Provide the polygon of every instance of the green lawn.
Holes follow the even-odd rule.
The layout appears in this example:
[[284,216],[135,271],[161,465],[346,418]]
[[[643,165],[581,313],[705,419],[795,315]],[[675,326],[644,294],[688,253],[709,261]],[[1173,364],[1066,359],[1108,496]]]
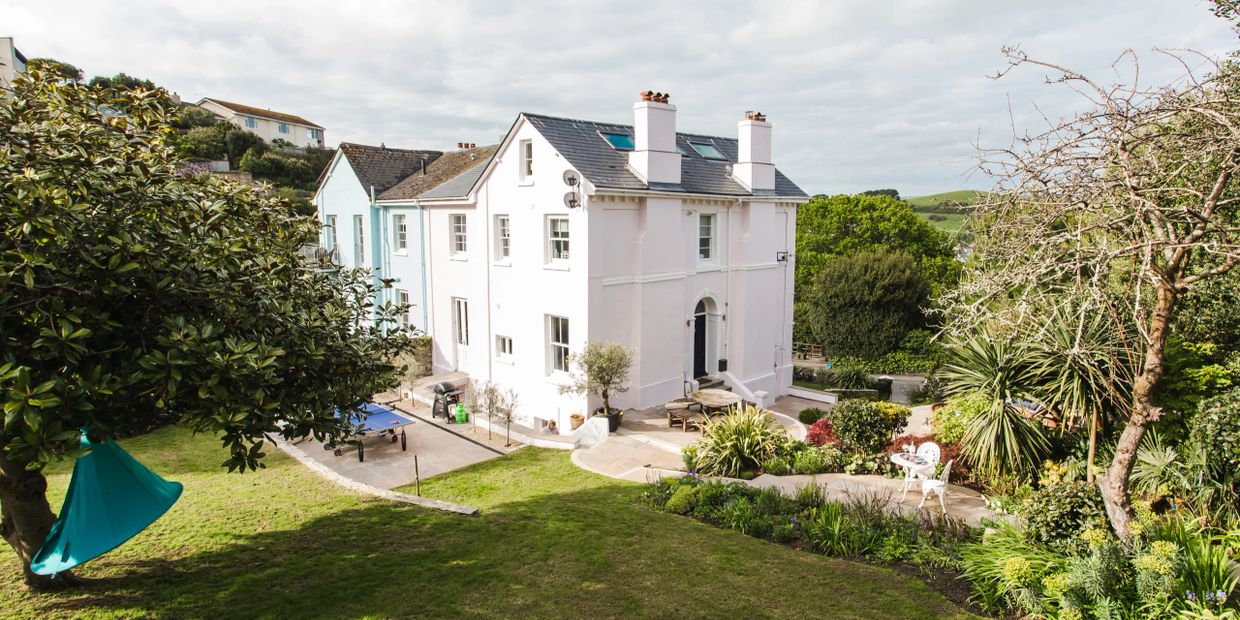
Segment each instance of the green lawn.
[[904,200],[914,207],[926,207],[950,205],[974,205],[985,197],[986,192],[975,190],[958,190],[923,196],[911,197],[905,197]]
[[[173,428],[123,443],[127,449],[165,477],[185,483],[184,497],[163,519],[119,549],[83,567],[78,574],[95,580],[90,588],[69,593],[40,595],[23,591],[14,557],[6,546],[0,553],[0,617],[271,617],[322,618],[435,616],[440,617],[808,617],[855,618],[966,617],[965,613],[919,581],[890,570],[826,558],[640,507],[634,502],[642,487],[590,474],[571,466],[568,453],[530,448],[424,482],[423,494],[482,507],[481,516],[467,517],[360,497],[328,484],[275,449],[260,473],[227,474],[217,466],[225,457],[215,440]],[[67,468],[59,467],[49,479],[57,505],[67,483]]]
[[918,212],[917,215],[926,220],[934,226],[948,233],[955,233],[961,228],[965,221],[967,215],[960,213],[932,213]]

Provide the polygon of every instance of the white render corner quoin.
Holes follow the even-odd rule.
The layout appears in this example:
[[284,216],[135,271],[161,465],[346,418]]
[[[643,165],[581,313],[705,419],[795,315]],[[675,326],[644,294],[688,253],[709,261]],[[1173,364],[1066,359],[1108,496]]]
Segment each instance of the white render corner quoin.
[[[521,114],[492,154],[480,159],[467,181],[453,180],[411,199],[376,200],[340,154],[314,196],[325,226],[323,242],[354,251],[336,253],[343,266],[364,266],[397,283],[390,300],[410,307],[401,320],[431,335],[433,371],[458,371],[518,392],[517,422],[544,431],[553,420],[558,432],[570,432],[569,416],[601,407],[598,399],[559,393],[571,370],[571,357],[589,341],[615,341],[636,351],[627,392],[613,396],[613,407],[645,409],[683,396],[705,378],[719,379],[752,401],[760,391],[774,398],[787,393],[792,381],[791,342],[796,211],[806,195],[774,169],[770,123],[759,113],[746,113],[730,138],[677,134],[675,106],[656,93],[645,93],[633,109],[633,126]],[[367,234],[391,248],[368,255]],[[682,166],[682,158],[697,158],[696,166]],[[603,160],[607,172],[589,166]],[[703,154],[693,143],[711,145]],[[368,264],[381,253],[381,264]]]

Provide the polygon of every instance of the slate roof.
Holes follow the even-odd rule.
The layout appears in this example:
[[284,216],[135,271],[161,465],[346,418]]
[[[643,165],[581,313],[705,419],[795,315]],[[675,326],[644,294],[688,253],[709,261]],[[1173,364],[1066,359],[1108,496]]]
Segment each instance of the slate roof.
[[287,123],[320,129],[324,129],[322,126],[295,115],[272,111],[270,110],[223,100],[211,97],[206,97],[198,102],[198,106],[208,100],[240,114],[257,117],[265,118]]
[[[681,184],[656,184],[648,186],[627,168],[628,151],[615,151],[599,132],[633,135],[632,126],[562,118],[525,113],[524,117],[537,128],[546,140],[596,187],[616,189],[676,191],[688,193],[738,196],[767,195],[786,197],[807,197],[806,193],[777,170],[774,190],[750,191],[731,178],[726,168],[738,160],[737,139],[677,132],[676,143],[682,153]],[[712,143],[727,160],[708,159],[698,154],[689,143]]]
[[[379,200],[392,200],[411,199],[423,197],[453,197],[466,195],[482,171],[498,149],[496,145],[445,152],[426,166],[425,171],[416,172],[377,196]],[[472,176],[463,174],[473,172]]]
[[372,185],[377,197],[431,164],[444,154],[440,151],[428,150],[409,150],[342,142],[339,147],[368,194]]

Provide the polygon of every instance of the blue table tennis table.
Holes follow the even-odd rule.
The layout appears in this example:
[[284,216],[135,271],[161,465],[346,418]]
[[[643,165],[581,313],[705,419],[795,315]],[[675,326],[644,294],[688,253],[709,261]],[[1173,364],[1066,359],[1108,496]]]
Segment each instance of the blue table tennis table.
[[[360,426],[354,433],[354,438],[348,442],[357,445],[358,460],[364,463],[364,450],[363,439],[370,436],[388,437],[393,444],[399,439],[402,451],[407,451],[407,440],[404,427],[414,423],[413,419],[406,417],[387,407],[373,403],[365,403],[362,407]],[[331,442],[323,444],[326,450],[334,450],[335,456],[340,456],[342,451],[339,445]],[[342,415],[338,409],[335,414],[339,419]]]

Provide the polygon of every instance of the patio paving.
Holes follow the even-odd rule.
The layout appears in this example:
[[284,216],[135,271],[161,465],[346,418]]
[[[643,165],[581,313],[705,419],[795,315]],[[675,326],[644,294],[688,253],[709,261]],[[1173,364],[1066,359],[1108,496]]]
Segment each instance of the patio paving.
[[401,414],[414,419],[414,423],[406,427],[408,450],[402,451],[399,442],[394,443],[378,438],[365,438],[365,462],[359,462],[355,448],[348,446],[343,447],[340,457],[323,448],[322,442],[308,439],[294,443],[292,447],[347,478],[379,488],[389,489],[413,483],[416,479],[413,457],[417,456],[417,472],[423,479],[502,455],[503,451],[472,441],[468,436],[469,426],[461,435],[438,424],[430,423],[430,411],[429,407],[411,408],[399,405]]
[[[647,410],[626,412],[619,431],[592,448],[573,450],[572,461],[581,468],[599,474],[640,483],[653,481],[661,477],[685,475],[680,449],[702,438],[701,432],[668,427],[666,415],[661,406]],[[808,484],[820,485],[829,498],[841,500],[865,496],[885,497],[890,509],[907,513],[916,511],[921,497],[919,484],[912,487],[902,502],[900,498],[903,480],[875,475],[852,475],[841,473],[780,476],[762,475],[750,481],[734,480],[758,487],[777,487],[789,493]],[[994,516],[986,507],[984,496],[976,491],[950,484],[947,497],[947,513],[972,525],[979,525],[982,518]],[[792,417],[802,409],[819,403],[793,397],[782,397],[771,408],[781,425],[797,438],[804,438],[804,426]],[[908,432],[917,432],[928,426],[929,407],[915,408]],[[927,500],[927,508],[938,510],[936,497]]]

